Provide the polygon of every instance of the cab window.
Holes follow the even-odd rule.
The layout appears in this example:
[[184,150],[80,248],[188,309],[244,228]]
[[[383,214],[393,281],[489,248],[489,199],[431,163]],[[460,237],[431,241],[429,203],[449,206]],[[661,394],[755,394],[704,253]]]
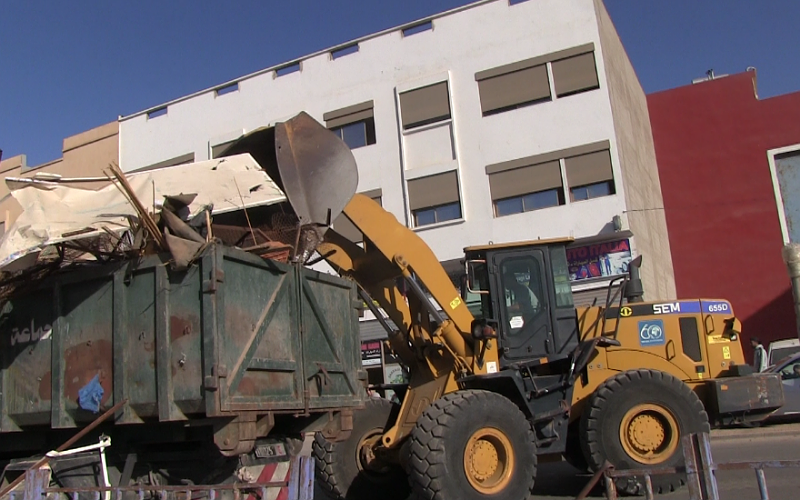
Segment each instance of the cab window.
[[556,302],[556,307],[574,307],[568,265],[565,248],[561,247],[551,249],[550,255],[553,274],[554,286]]
[[488,292],[489,288],[489,283],[488,270],[486,264],[482,262],[474,262],[470,264],[470,276],[462,275],[462,297],[468,309],[476,319],[491,319],[491,301],[488,293],[477,293],[480,292]]
[[506,258],[501,265],[501,281],[503,292],[503,305],[506,310],[506,317],[509,324],[509,333],[513,335],[521,331],[523,326],[542,311],[542,301],[544,297],[541,286],[541,268],[539,262],[532,257]]

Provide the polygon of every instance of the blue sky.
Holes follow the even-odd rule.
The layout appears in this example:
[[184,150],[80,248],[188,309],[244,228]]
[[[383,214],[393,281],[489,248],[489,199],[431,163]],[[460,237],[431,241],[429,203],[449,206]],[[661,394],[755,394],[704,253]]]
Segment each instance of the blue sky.
[[[40,0],[4,0],[0,9],[0,144],[4,159],[24,152],[32,166],[60,157],[63,138],[158,104],[312,52],[471,2],[460,0],[295,0],[291,2],[233,0],[223,3],[204,0],[164,0],[47,2]],[[645,90],[651,92],[683,85],[712,68],[718,73],[737,73],[752,65],[758,69],[759,96],[763,98],[800,90],[800,31],[795,27],[800,15],[800,3],[796,0],[771,0],[767,3],[748,0],[606,0],[607,6]]]

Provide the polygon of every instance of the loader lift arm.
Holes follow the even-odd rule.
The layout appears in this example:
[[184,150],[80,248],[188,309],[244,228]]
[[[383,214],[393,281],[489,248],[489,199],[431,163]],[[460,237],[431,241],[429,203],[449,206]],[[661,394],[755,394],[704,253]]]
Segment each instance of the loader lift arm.
[[[396,218],[367,196],[356,194],[344,208],[343,213],[364,235],[364,249],[330,229],[326,232],[324,242],[316,249],[340,275],[352,278],[374,299],[400,329],[389,337],[390,346],[411,369],[411,381],[397,421],[383,436],[383,446],[393,448],[411,431],[422,411],[431,403],[445,394],[458,389],[457,378],[487,373],[487,365],[496,367],[498,358],[496,344],[493,339],[474,340],[470,333],[474,318],[431,249],[417,234],[398,222]],[[439,311],[431,304],[422,287],[426,288],[432,299],[441,306]],[[408,293],[403,294],[402,282],[407,284]]]

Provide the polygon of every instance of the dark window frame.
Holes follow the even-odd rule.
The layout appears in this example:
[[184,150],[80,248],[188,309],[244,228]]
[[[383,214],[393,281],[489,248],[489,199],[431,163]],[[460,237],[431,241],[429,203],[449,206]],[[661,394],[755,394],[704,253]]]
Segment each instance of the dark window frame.
[[[456,220],[460,220],[463,219],[463,212],[460,200],[459,201],[428,207],[420,208],[412,211],[412,214],[415,228],[428,226]],[[439,219],[439,211],[451,207],[456,207],[458,210],[458,216],[449,218]],[[419,214],[428,213],[429,212],[433,213],[434,218],[433,222],[419,223]]]
[[[340,125],[329,129],[341,139],[351,150],[376,144],[376,137],[374,117],[368,118]],[[358,143],[355,146],[348,141],[348,136],[345,132],[347,128],[355,126],[353,125],[363,125],[364,135],[364,144]]]
[[[495,218],[503,217],[523,213],[561,206],[565,205],[565,198],[563,186],[555,188],[523,194],[505,198],[499,199],[493,201]],[[530,196],[548,193],[552,193],[554,191],[557,197],[556,204],[526,208],[525,199]],[[498,207],[498,203],[502,203],[507,201],[519,199],[523,210],[517,212],[499,213]]]
[[[607,196],[611,196],[616,194],[615,186],[613,180],[607,180],[590,184],[570,187],[570,202],[572,203],[591,200]],[[607,186],[608,191],[601,194],[593,194],[588,190],[591,188],[598,188],[601,186]],[[577,198],[574,192],[578,190],[585,190],[586,194],[586,197]]]

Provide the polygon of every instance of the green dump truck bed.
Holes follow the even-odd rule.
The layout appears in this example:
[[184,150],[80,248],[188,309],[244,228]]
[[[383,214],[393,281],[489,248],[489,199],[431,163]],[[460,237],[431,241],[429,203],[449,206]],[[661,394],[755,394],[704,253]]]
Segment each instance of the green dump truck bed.
[[127,398],[128,404],[115,421],[116,425],[230,417],[245,421],[285,414],[304,416],[362,406],[364,375],[360,363],[356,288],[350,281],[304,268],[262,259],[233,248],[211,243],[192,267],[183,273],[172,270],[164,256],[152,255],[135,262],[105,264],[56,273],[12,296],[0,313],[1,373],[0,432],[20,431],[37,426],[64,428],[83,426],[97,415],[79,404],[79,392],[95,379],[102,388],[101,410]]

